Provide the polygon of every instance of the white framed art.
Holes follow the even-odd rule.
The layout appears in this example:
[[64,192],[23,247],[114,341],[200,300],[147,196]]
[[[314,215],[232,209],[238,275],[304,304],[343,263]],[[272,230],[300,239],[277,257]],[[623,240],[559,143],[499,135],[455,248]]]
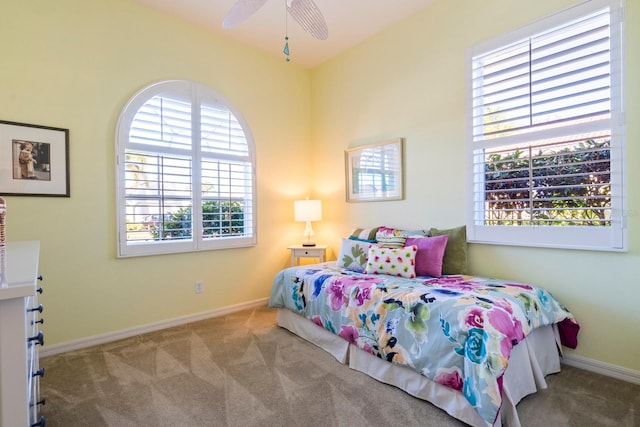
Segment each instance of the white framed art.
[[404,199],[404,183],[403,168],[404,160],[403,149],[404,141],[402,137],[386,141],[352,148],[345,150],[346,198],[347,202],[383,201]]

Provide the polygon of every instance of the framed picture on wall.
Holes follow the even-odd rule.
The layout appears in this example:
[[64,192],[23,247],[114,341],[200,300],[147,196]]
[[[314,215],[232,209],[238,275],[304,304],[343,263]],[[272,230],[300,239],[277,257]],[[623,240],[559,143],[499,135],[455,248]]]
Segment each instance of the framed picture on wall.
[[27,196],[47,196],[70,197],[69,170],[69,130],[60,128],[5,121],[0,121],[0,194],[4,195]]
[[353,148],[345,150],[346,180],[346,201],[353,202],[400,200],[404,199],[403,152],[403,145],[404,141],[401,137],[387,141]]

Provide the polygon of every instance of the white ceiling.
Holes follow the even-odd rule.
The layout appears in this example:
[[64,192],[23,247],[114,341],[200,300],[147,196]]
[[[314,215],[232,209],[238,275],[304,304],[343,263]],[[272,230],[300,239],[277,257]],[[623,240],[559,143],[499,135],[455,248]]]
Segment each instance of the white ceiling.
[[143,5],[172,15],[196,25],[203,27],[284,60],[284,38],[288,25],[289,44],[291,61],[305,68],[311,68],[352,47],[375,34],[424,8],[435,0],[314,0],[326,20],[329,32],[329,38],[323,41],[317,40],[302,30],[290,16],[285,21],[285,0],[268,0],[265,5],[252,16],[234,28],[226,30],[222,30],[222,22],[227,13],[238,0],[132,0]]

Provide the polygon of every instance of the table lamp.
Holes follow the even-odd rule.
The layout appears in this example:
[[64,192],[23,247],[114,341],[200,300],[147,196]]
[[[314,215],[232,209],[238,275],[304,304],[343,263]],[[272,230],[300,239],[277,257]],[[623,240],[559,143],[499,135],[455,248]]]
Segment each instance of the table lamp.
[[315,246],[315,243],[311,240],[314,234],[311,224],[312,221],[318,221],[322,219],[322,215],[321,200],[311,200],[307,199],[303,200],[294,201],[294,219],[298,222],[306,222],[306,227],[304,233],[305,240],[302,245],[305,246]]

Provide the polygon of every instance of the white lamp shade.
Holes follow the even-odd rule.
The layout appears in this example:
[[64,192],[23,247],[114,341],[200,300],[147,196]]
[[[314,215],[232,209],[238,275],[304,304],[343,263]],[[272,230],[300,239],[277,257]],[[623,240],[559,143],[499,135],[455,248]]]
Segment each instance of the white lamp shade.
[[319,221],[322,219],[322,215],[321,200],[300,200],[298,201],[294,201],[294,217],[295,221],[301,222],[310,221]]

